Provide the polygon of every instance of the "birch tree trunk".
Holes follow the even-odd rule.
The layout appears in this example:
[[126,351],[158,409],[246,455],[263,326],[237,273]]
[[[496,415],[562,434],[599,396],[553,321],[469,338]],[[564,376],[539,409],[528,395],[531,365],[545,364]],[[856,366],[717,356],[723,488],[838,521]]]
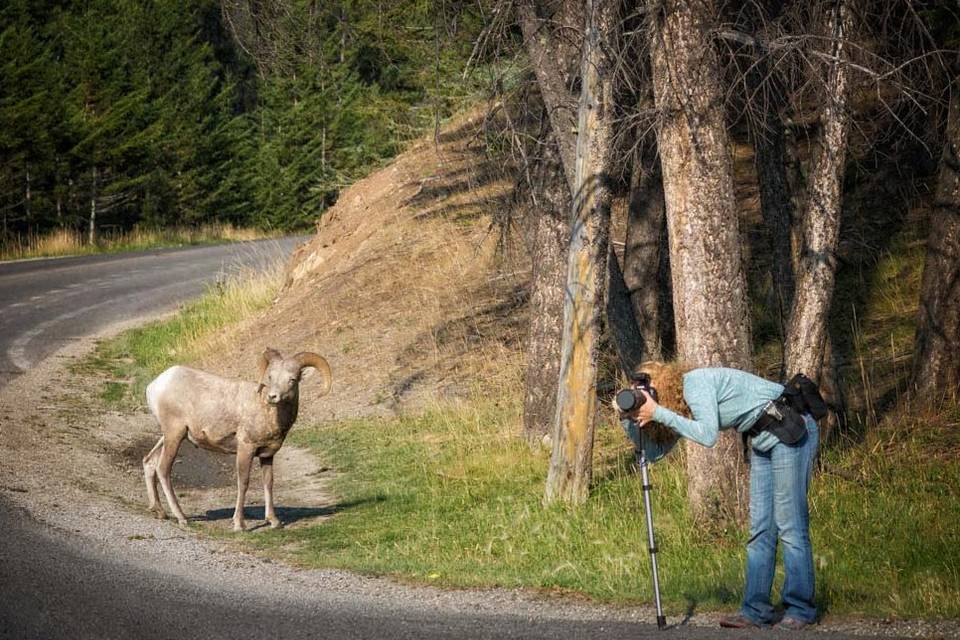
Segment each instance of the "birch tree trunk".
[[610,207],[609,168],[613,137],[612,47],[619,29],[616,0],[586,0],[586,23],[581,70],[581,96],[579,101],[572,225],[564,307],[564,319],[560,376],[551,460],[545,490],[545,502],[560,500],[580,504],[587,498],[592,472],[593,436],[597,405],[596,378],[603,294],[606,269]]
[[[651,52],[655,101],[660,115],[658,135],[669,236],[677,349],[678,357],[691,366],[726,366],[752,370],[750,320],[740,245],[729,142],[725,123],[718,64],[709,36],[715,25],[716,8],[710,0],[649,0],[652,21]],[[712,450],[695,444],[687,446],[688,496],[693,515],[702,522],[718,522],[739,519],[746,513],[747,491],[737,434],[731,430],[723,432]]]
[[842,189],[847,149],[848,127],[847,105],[849,89],[849,68],[844,59],[848,54],[847,38],[851,28],[852,14],[846,0],[838,0],[830,18],[831,45],[829,55],[830,64],[826,80],[825,102],[821,117],[822,131],[819,150],[808,182],[806,203],[802,218],[802,249],[797,271],[796,292],[787,333],[785,367],[790,374],[802,372],[815,380],[819,379],[824,360],[828,316],[833,295],[836,267],[836,252],[840,228]]
[[[560,349],[562,334],[563,306],[567,261],[566,247],[569,236],[569,212],[572,207],[570,192],[555,145],[547,143],[538,176],[540,208],[536,213],[530,307],[530,324],[527,344],[523,428],[524,437],[532,447],[539,445],[552,430],[556,407],[557,384],[560,367]],[[541,133],[544,138],[553,139],[548,130]]]
[[32,202],[31,179],[29,168],[27,166],[25,173],[25,196],[24,200],[25,206],[25,215],[28,228],[29,229],[32,222]]
[[915,394],[918,399],[931,404],[946,399],[956,399],[960,391],[960,97],[954,84],[951,92],[944,144],[939,171],[935,204],[930,216],[926,257],[921,288],[912,378],[916,386]]

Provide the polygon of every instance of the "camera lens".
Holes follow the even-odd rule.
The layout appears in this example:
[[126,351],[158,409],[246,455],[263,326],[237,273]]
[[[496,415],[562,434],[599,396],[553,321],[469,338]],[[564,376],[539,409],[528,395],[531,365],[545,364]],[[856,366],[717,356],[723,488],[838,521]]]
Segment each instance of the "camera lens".
[[642,403],[644,399],[643,396],[638,396],[632,389],[626,389],[617,393],[615,401],[621,412],[627,412],[631,411]]

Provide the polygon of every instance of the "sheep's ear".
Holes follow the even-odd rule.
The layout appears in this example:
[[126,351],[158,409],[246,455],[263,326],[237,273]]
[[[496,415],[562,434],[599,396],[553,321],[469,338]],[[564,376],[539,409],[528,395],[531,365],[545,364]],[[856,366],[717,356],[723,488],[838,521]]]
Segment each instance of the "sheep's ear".
[[273,360],[283,357],[279,352],[271,348],[267,348],[261,355],[259,359],[258,394],[262,389],[264,385],[263,379],[270,364]]

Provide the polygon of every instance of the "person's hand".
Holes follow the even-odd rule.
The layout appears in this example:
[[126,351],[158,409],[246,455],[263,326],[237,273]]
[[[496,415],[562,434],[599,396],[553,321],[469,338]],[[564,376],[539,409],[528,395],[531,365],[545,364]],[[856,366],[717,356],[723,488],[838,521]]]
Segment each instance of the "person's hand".
[[638,390],[645,398],[645,402],[634,411],[636,418],[634,419],[639,419],[639,426],[643,426],[653,420],[653,416],[654,412],[659,405],[647,392],[642,389]]

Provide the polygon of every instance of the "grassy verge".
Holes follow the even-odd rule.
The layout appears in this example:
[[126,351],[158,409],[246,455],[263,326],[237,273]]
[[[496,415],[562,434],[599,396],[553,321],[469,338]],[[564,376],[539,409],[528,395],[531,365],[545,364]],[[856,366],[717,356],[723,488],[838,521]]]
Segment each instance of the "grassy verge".
[[[453,586],[497,585],[580,592],[602,601],[649,602],[650,580],[640,482],[618,426],[603,428],[598,439],[595,488],[587,506],[577,510],[540,505],[547,462],[518,441],[516,408],[490,405],[439,408],[419,415],[390,420],[356,420],[294,431],[296,442],[312,447],[340,472],[333,485],[341,499],[338,515],[319,526],[259,534],[253,543],[266,549],[282,548],[300,563],[310,566],[343,568]],[[960,616],[960,464],[935,453],[943,443],[924,440],[922,423],[870,443],[876,455],[861,451],[825,451],[828,472],[818,473],[812,485],[811,507],[820,607],[830,613],[908,616]],[[742,593],[745,532],[700,531],[690,520],[686,509],[683,462],[680,456],[653,466],[656,523],[664,596],[673,615],[681,614],[691,605],[701,608],[735,607]],[[903,442],[904,433],[919,434]]]
[[197,227],[176,227],[160,229],[135,229],[127,231],[101,233],[94,244],[90,245],[84,232],[68,229],[60,229],[38,235],[18,236],[0,244],[0,261],[30,258],[98,254],[142,250],[154,248],[209,244],[255,240],[279,235],[259,230],[233,227],[229,224],[214,224]]
[[[594,488],[588,504],[577,510],[540,505],[547,460],[519,441],[519,399],[506,394],[486,394],[502,400],[440,406],[417,415],[297,426],[291,441],[311,448],[338,473],[331,487],[339,497],[337,515],[320,525],[245,535],[242,541],[308,566],[341,568],[454,587],[498,585],[580,593],[604,602],[650,602],[650,581],[640,483],[619,426],[608,424],[598,429]],[[960,617],[960,441],[960,408],[945,405],[939,413],[915,414],[904,401],[898,415],[869,425],[868,435],[860,440],[838,439],[822,451],[823,468],[812,482],[811,514],[820,607],[828,613],[913,617]],[[220,329],[270,303],[279,281],[279,272],[217,286],[172,318],[127,333],[100,346],[86,366],[109,374],[104,393],[108,402],[139,404],[147,380],[174,362],[189,362],[214,346]],[[698,609],[734,608],[742,595],[745,532],[699,530],[691,521],[685,505],[685,474],[681,454],[652,467],[664,597],[671,615],[683,614],[692,604]],[[896,360],[886,363],[868,343],[887,344],[879,333],[857,346],[857,358],[873,362],[880,380]],[[892,313],[887,304],[864,319],[875,327],[879,316]]]
[[248,272],[221,283],[211,286],[201,298],[184,306],[172,317],[128,331],[113,339],[101,343],[90,357],[78,366],[79,370],[103,375],[107,379],[104,385],[103,398],[109,403],[135,407],[142,403],[144,389],[151,379],[169,366],[194,361],[217,346],[220,332],[225,328],[268,306],[275,296],[282,281],[282,265],[278,262],[273,267],[261,272]]

